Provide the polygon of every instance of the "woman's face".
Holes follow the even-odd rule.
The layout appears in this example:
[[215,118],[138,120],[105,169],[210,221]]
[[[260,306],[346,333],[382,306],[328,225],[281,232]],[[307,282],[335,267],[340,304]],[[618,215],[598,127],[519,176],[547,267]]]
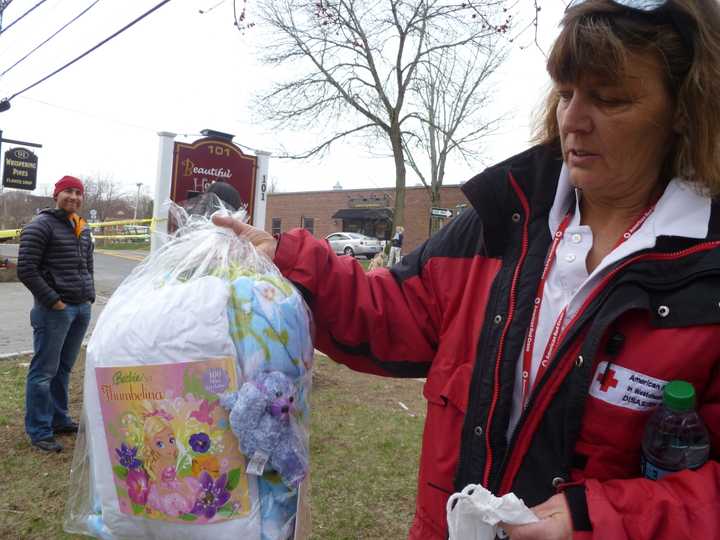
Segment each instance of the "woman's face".
[[151,443],[154,449],[159,455],[161,457],[171,457],[176,458],[178,454],[177,445],[176,447],[175,437],[171,429],[165,428],[153,437]]
[[571,183],[589,194],[594,193],[610,198],[619,199],[656,183],[671,142],[674,106],[665,84],[659,60],[653,54],[630,54],[629,63],[632,72],[613,85],[592,76],[585,77],[578,83],[556,84],[555,88],[558,94],[557,118],[564,161],[569,170]]

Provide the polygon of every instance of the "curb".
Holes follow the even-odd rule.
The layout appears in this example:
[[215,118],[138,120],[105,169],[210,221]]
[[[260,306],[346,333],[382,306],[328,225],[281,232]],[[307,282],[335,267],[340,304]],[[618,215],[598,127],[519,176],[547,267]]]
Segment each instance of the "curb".
[[6,353],[0,354],[0,361],[7,360],[8,360],[17,356],[26,355],[31,355],[35,352],[32,350],[28,350],[30,351],[23,351],[11,353]]
[[[0,361],[8,360],[17,356],[26,355],[33,355],[35,350],[28,350],[24,351],[10,353],[0,353]],[[86,337],[82,343],[81,348],[87,348],[88,343],[89,341],[89,337]]]

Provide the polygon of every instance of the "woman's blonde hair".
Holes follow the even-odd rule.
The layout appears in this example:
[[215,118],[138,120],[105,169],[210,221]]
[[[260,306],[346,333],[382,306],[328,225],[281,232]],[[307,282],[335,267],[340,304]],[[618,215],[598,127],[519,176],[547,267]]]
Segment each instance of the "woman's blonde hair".
[[[632,71],[631,54],[653,53],[657,55],[664,67],[666,86],[675,103],[674,119],[675,137],[666,160],[664,175],[681,177],[705,188],[714,196],[720,193],[720,6],[716,0],[669,0],[676,15],[677,21],[631,11],[609,0],[588,0],[567,10],[562,22],[562,29],[548,57],[547,70],[555,83],[576,83],[588,75],[600,77],[613,84]],[[540,113],[534,139],[538,143],[557,143],[559,139],[556,111],[558,104],[558,94],[552,89]],[[678,20],[685,26],[682,35],[677,28]]]
[[152,438],[165,430],[173,431],[169,422],[161,416],[151,416],[145,419],[144,428],[144,445],[143,449],[144,465],[146,471],[151,480],[156,480],[155,476],[154,467],[159,458],[159,453],[152,445]]

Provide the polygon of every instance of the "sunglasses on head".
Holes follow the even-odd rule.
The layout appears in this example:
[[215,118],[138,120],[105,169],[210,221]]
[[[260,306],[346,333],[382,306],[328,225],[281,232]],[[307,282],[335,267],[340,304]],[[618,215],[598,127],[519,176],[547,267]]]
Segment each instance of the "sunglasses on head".
[[[611,3],[625,9],[630,13],[656,19],[658,22],[662,21],[671,23],[677,31],[688,50],[694,52],[694,38],[695,24],[686,13],[676,7],[671,0],[610,0]],[[567,6],[566,11],[578,6],[589,0],[572,0]]]

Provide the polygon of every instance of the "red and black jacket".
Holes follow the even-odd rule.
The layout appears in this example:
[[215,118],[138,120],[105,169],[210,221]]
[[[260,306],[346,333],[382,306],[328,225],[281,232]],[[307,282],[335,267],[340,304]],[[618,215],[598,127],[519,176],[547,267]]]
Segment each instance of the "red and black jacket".
[[[558,149],[540,145],[491,168],[466,183],[463,189],[472,206],[390,271],[379,269],[367,274],[351,257],[336,257],[325,243],[300,230],[282,234],[275,260],[282,272],[302,289],[314,314],[317,328],[316,346],[334,359],[360,371],[389,376],[428,377],[423,389],[428,405],[418,483],[417,509],[409,538],[430,540],[446,538],[445,504],[449,495],[470,483],[483,484],[497,494],[513,491],[532,507],[563,489],[567,495],[578,537],[599,540],[720,537],[720,423],[720,209],[713,203],[708,238],[700,240],[676,237],[659,237],[655,248],[634,254],[612,266],[572,321],[568,323],[551,364],[536,387],[509,443],[507,437],[517,362],[524,340],[543,263],[551,242],[548,220],[562,163]],[[600,361],[663,380],[684,379],[694,383],[713,444],[712,461],[698,470],[679,473],[657,483],[639,478],[640,440],[649,411],[635,411],[609,404],[588,395]]]

